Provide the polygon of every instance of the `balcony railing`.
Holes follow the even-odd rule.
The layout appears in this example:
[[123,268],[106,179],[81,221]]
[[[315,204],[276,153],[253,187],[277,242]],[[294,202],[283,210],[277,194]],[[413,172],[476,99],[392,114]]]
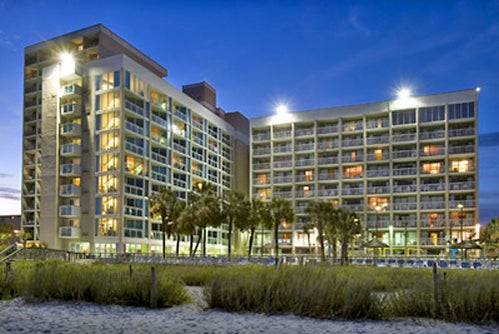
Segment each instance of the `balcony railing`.
[[60,151],[61,155],[66,156],[77,156],[81,155],[81,146],[78,144],[73,144],[70,143],[62,145]]
[[309,166],[314,165],[315,161],[315,159],[299,159],[295,161],[295,165],[299,167],[302,166]]
[[406,134],[394,134],[392,137],[392,142],[398,142],[415,141],[416,139],[416,134],[414,133],[408,133]]
[[273,196],[277,198],[291,198],[293,193],[290,191],[277,191],[275,192],[274,192]]
[[363,195],[364,193],[364,188],[362,187],[358,187],[360,188],[348,188],[342,189],[342,195],[346,196],[359,195]]
[[76,176],[81,175],[81,166],[76,164],[65,164],[60,166],[60,175],[65,176]]
[[68,98],[73,96],[80,95],[81,95],[82,91],[82,87],[78,85],[73,83],[71,84],[65,85],[61,87],[61,96],[68,97]]
[[388,152],[384,152],[380,155],[381,154],[372,153],[368,153],[367,156],[367,161],[378,161],[387,160],[389,159],[389,155]]
[[71,123],[61,124],[61,135],[70,136],[80,136],[82,131],[81,130],[81,125],[79,124]]
[[473,128],[463,128],[461,129],[450,129],[448,132],[448,137],[457,137],[474,136],[475,134],[475,129]]
[[142,136],[144,133],[144,129],[141,127],[129,121],[126,121],[125,124],[125,128],[130,131]]
[[393,210],[396,211],[415,210],[417,209],[417,203],[413,202],[409,203],[393,203]]
[[276,184],[291,183],[293,182],[293,180],[292,176],[276,176],[273,178],[273,182]]
[[288,153],[292,152],[292,149],[291,145],[278,145],[280,146],[276,146],[273,148],[273,152],[276,154],[281,153]]
[[144,109],[141,107],[127,100],[125,102],[125,108],[130,111],[131,111],[136,114],[143,117],[144,115]]
[[413,184],[409,184],[411,185],[395,185],[393,189],[394,189],[394,193],[413,193],[417,191],[417,185]]
[[61,226],[63,227],[59,227],[59,237],[62,238],[69,238],[67,239],[74,238],[80,238],[81,236],[81,230],[79,227],[65,226]]
[[450,182],[449,185],[449,189],[450,191],[463,190],[474,190],[475,188],[475,183],[473,182]]
[[59,207],[59,216],[64,217],[75,217],[80,216],[80,207],[79,207],[72,205],[63,205]]
[[367,137],[367,145],[385,144],[389,143],[389,137],[387,136],[370,136],[372,137]]
[[338,189],[319,189],[318,194],[319,197],[325,197],[338,196]]
[[437,131],[432,131],[420,132],[419,137],[420,140],[439,139],[444,138],[445,136],[445,132],[444,130],[441,130]]
[[317,129],[317,134],[324,134],[337,133],[338,131],[338,126],[336,125],[327,125],[325,126],[318,126]]
[[390,189],[388,186],[376,186],[374,187],[368,187],[368,194],[385,194],[389,193]]
[[319,157],[318,160],[318,164],[320,165],[324,165],[337,164],[338,162],[338,157]]
[[253,141],[266,141],[270,140],[270,133],[257,133],[259,134],[254,134],[252,137]]
[[446,202],[442,201],[424,201],[420,203],[420,206],[421,210],[438,210],[445,209],[446,205]]
[[474,153],[476,152],[475,147],[475,145],[463,145],[461,146],[449,146],[448,148],[449,154],[461,154]]
[[276,168],[288,168],[292,166],[292,161],[276,161],[274,162],[273,163],[273,167]]
[[290,130],[288,131],[277,131],[273,133],[273,138],[275,139],[288,138],[292,136],[292,132]]
[[396,150],[392,152],[392,158],[395,159],[414,158],[418,157],[417,156],[417,150]]
[[442,183],[439,183],[435,184],[421,184],[420,187],[420,191],[423,192],[433,192],[444,191],[445,189],[445,185]]
[[413,167],[415,168],[396,168],[392,169],[393,175],[394,176],[404,176],[417,175],[417,168]]
[[367,175],[367,177],[388,177],[390,174],[390,170],[388,169],[383,170],[377,169],[372,170],[368,169],[366,173]]
[[70,103],[72,104],[66,104],[61,106],[61,115],[66,116],[80,117],[81,115],[81,105],[74,103]]
[[319,175],[319,181],[327,181],[338,180],[338,174],[336,173],[332,174],[334,173],[328,174],[330,173],[322,173],[320,174]]
[[61,185],[59,191],[60,196],[80,196],[81,194],[81,188],[72,184],[69,184],[65,185]]
[[310,128],[306,129],[296,129],[295,132],[295,137],[306,136],[312,136],[314,133],[313,128]]
[[270,169],[270,163],[254,163],[253,166],[253,170],[263,170]]
[[295,150],[297,151],[301,151],[314,150],[314,143],[309,143],[305,144],[301,144],[295,145]]
[[129,142],[126,142],[125,147],[125,149],[138,155],[143,156],[144,154],[144,149],[141,147],[137,145],[133,144]]
[[[263,148],[257,148],[253,149],[253,155],[257,156],[262,155],[269,155],[270,153],[270,147],[265,147]],[[274,149],[275,151],[275,148]]]

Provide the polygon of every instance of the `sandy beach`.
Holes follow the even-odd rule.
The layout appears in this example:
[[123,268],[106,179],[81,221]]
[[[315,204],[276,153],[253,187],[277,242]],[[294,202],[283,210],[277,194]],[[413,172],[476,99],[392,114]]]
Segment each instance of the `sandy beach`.
[[499,333],[499,326],[480,326],[468,324],[456,324],[428,319],[403,319],[391,321],[336,321],[312,319],[288,315],[275,315],[271,316],[251,313],[237,314],[214,310],[203,310],[201,305],[194,303],[167,309],[152,310],[140,307],[125,307],[113,305],[106,306],[89,303],[76,303],[55,301],[39,303],[29,303],[21,298],[8,301],[0,301],[0,333],[80,333],[214,333],[218,334],[229,333],[349,333],[381,333],[386,334],[419,333],[423,334],[434,333],[442,334],[447,333],[457,334],[462,333]]

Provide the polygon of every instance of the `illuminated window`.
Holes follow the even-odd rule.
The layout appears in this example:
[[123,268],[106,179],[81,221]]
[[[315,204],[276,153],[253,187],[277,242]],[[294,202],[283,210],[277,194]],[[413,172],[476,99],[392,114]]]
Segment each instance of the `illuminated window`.
[[103,218],[98,220],[97,221],[98,227],[97,232],[98,236],[116,236],[117,232],[118,220],[115,218]]
[[344,168],[344,177],[347,178],[355,178],[362,177],[363,175],[363,167],[361,166],[352,166],[354,167],[350,167]]
[[114,91],[116,92],[112,92],[103,94],[97,96],[98,98],[96,101],[96,110],[106,110],[118,108],[121,106],[119,92]]
[[382,160],[382,149],[377,149],[374,151],[375,159],[376,160]]
[[470,164],[469,160],[462,160],[458,161],[451,161],[451,170],[455,172],[469,172],[471,167]]
[[98,178],[98,189],[99,193],[113,193],[117,192],[118,188],[118,179],[116,175],[114,174],[108,174],[106,175],[100,175]]
[[271,194],[271,190],[269,189],[260,189],[258,192],[260,198],[263,199],[267,199],[269,198]]
[[355,151],[354,151],[352,152],[351,153],[351,160],[349,161],[354,162],[355,162],[357,157],[357,155]]
[[353,122],[347,122],[343,124],[343,130],[346,131],[355,131],[356,127],[356,126],[355,122],[351,121]]
[[267,174],[261,174],[258,176],[260,184],[266,184],[267,182],[268,177]]
[[304,186],[303,189],[303,197],[306,198],[310,190],[310,187],[308,186]]
[[386,208],[388,205],[388,198],[382,197],[370,197],[368,200],[368,204],[370,209],[373,210],[375,210],[378,205],[381,208]]
[[135,158],[131,156],[126,156],[125,160],[126,162],[126,171],[133,173],[137,175],[142,175],[143,171],[144,171],[144,167],[142,159]]
[[309,170],[305,171],[305,177],[306,181],[312,181],[313,179],[313,172],[312,170]]
[[98,172],[107,172],[111,171],[116,170],[119,168],[119,163],[118,154],[104,154],[99,156],[98,157],[99,164],[99,168]]
[[437,174],[441,172],[441,163],[437,162],[438,163],[424,163],[423,166],[423,173],[428,174]]
[[424,146],[423,150],[423,154],[427,156],[432,155],[438,155],[440,152],[440,147],[437,145],[426,145],[428,146]]

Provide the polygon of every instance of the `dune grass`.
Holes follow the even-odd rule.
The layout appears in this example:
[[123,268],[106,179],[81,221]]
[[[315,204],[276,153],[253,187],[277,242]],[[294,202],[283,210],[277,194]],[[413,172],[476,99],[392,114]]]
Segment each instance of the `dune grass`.
[[[434,294],[434,283],[431,270],[414,268],[338,267],[327,266],[285,267],[278,268],[253,265],[232,266],[159,265],[155,267],[157,275],[158,307],[168,307],[184,303],[189,300],[185,285],[205,286],[206,297],[209,307],[236,312],[255,312],[269,314],[288,313],[303,316],[325,319],[389,319],[403,317],[424,317],[456,322],[486,323],[499,321],[499,272],[483,270],[452,270],[440,271],[437,295]],[[0,275],[0,292],[3,298],[22,296],[43,300],[54,299],[84,301],[106,304],[149,306],[151,289],[151,264],[109,264],[97,263],[85,265],[52,261],[40,262],[15,262],[9,275]]]

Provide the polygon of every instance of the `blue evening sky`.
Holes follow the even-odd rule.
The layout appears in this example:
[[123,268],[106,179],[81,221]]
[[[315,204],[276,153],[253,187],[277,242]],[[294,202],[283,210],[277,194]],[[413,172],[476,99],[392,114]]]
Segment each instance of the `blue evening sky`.
[[[97,23],[102,23],[169,70],[168,81],[179,88],[184,84],[206,80],[217,89],[219,106],[228,111],[238,110],[249,118],[271,114],[277,102],[286,102],[292,110],[303,110],[392,99],[398,87],[409,85],[415,94],[428,94],[480,87],[479,128],[481,134],[496,132],[496,113],[499,109],[499,1],[236,1],[98,1],[0,0],[0,143],[0,214],[20,213],[23,51],[25,46]],[[480,197],[499,204],[499,186],[494,165],[488,160],[480,169]],[[492,216],[499,216],[499,210],[492,204],[482,208],[480,221],[485,222]],[[487,156],[494,158],[499,150],[498,142],[496,146],[487,146]]]

